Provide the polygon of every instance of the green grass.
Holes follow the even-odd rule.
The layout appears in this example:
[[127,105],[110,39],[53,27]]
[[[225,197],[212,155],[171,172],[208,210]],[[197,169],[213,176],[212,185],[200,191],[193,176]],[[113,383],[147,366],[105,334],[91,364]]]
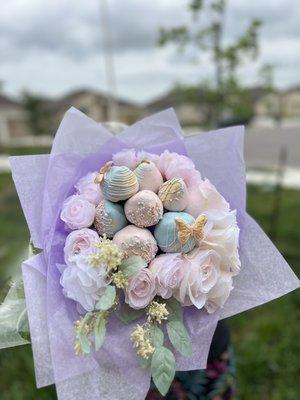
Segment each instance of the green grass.
[[[28,246],[29,234],[15,189],[10,174],[0,174],[0,278],[0,285],[10,276],[14,275],[18,266],[20,259],[25,253]],[[56,399],[55,391],[54,387],[50,387],[36,390],[35,382],[31,346],[21,346],[15,348],[0,350],[0,400],[49,400]]]
[[0,282],[9,276],[13,275],[15,271],[16,263],[24,253],[29,236],[28,229],[25,222],[18,198],[16,194],[10,174],[1,174],[0,177],[0,254]]
[[[284,297],[258,308],[230,318],[230,322],[237,363],[238,385],[238,399],[243,400],[295,400],[300,398],[300,393],[297,389],[300,363],[299,358],[300,354],[299,341],[300,334],[299,323],[300,298],[298,293],[294,292]],[[53,387],[36,390],[35,386],[32,356],[30,345],[0,351],[0,400],[31,400],[35,399],[44,400],[56,399],[55,391]],[[0,178],[0,235],[1,239],[0,254],[0,278],[12,274],[14,270],[8,270],[27,247],[28,233],[11,179],[8,174],[2,174]],[[292,190],[284,190],[278,232],[277,245],[296,272],[300,273],[300,255],[299,251],[300,235],[300,191]],[[272,191],[256,187],[250,187],[248,193],[248,209],[250,213],[262,226],[267,233],[270,228],[273,195]]]
[[35,146],[12,147],[8,147],[0,146],[0,154],[5,154],[17,156],[20,155],[26,155],[41,154],[45,154],[50,152],[50,148],[47,146],[43,146],[39,147]]
[[[300,392],[298,380],[298,376],[300,369],[300,348],[299,344],[300,330],[300,301],[299,290],[288,295],[262,306],[231,318],[230,322],[237,363],[238,385],[238,398],[242,400],[260,400],[264,399],[279,400],[295,400],[300,398]],[[276,244],[279,249],[299,277],[300,269],[300,255],[299,251],[300,235],[300,191],[284,189],[278,222],[278,233]],[[270,232],[274,195],[272,191],[257,187],[250,187],[248,191],[248,211],[261,225],[266,232]]]

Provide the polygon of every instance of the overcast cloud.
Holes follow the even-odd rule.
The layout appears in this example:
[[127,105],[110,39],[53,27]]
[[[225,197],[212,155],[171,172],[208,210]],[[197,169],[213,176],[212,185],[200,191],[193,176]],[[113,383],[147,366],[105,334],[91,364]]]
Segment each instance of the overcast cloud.
[[[106,86],[103,64],[102,37],[99,0],[80,1],[68,0],[10,0],[1,4],[0,23],[0,79],[4,81],[6,91],[15,95],[25,88],[46,95],[59,95],[74,88],[85,87],[92,87],[105,90]],[[187,21],[187,14],[185,10],[186,0],[106,0],[109,4],[110,22],[114,46],[117,87],[119,95],[141,102],[146,101],[164,92],[176,82],[197,82],[212,76],[212,67],[206,55],[202,55],[200,65],[191,64],[191,54],[179,54],[171,48],[159,49],[156,45],[159,27],[177,25]],[[226,40],[230,40],[243,31],[252,18],[260,18],[264,23],[261,33],[261,53],[258,61],[241,70],[241,79],[250,84],[257,84],[257,72],[261,64],[266,63],[274,64],[276,71],[276,82],[281,87],[288,87],[300,83],[300,7],[299,0],[246,1],[236,0],[229,0],[225,24],[226,30]]]

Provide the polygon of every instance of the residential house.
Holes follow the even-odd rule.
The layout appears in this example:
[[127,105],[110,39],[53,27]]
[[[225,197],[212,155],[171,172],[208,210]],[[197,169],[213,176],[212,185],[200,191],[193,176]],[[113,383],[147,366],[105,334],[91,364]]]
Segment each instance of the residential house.
[[[175,110],[182,125],[186,127],[203,126],[207,123],[207,119],[212,110],[212,105],[207,103],[206,102],[206,94],[203,88],[195,89],[197,88],[190,88],[186,90],[179,87],[171,90],[166,94],[156,99],[148,104],[147,108],[149,112],[156,112],[166,108],[173,107]],[[245,123],[244,119],[240,120],[238,116],[232,115],[232,110],[222,110],[222,125]],[[259,87],[254,87],[249,89],[249,102],[250,106],[254,105],[263,95],[265,92],[263,88]]]
[[[98,122],[107,122],[109,119],[109,100],[108,96],[95,90],[85,89],[80,89],[72,92],[58,99],[49,99],[44,102],[44,107],[47,109],[51,116],[52,124],[52,132],[55,132],[65,112],[72,106],[78,109],[93,119]],[[143,117],[144,113],[143,108],[128,101],[118,99],[116,102],[118,113],[118,120],[126,124],[130,124]]]
[[261,97],[255,104],[255,117],[253,124],[257,126],[267,126],[271,127],[278,126],[289,127],[300,126],[300,87],[295,87],[287,90],[269,93]]
[[203,124],[204,118],[204,111],[201,104],[196,103],[195,101],[189,100],[184,92],[179,90],[172,90],[167,93],[159,97],[148,103],[146,107],[149,113],[158,112],[171,107],[174,109],[180,121],[183,126],[199,126]]
[[3,94],[0,94],[0,145],[4,146],[8,145],[12,142],[30,134],[29,130],[28,130],[26,114],[21,104],[17,101],[8,97]]
[[[49,134],[46,138],[45,135],[34,136],[34,132],[31,132],[28,122],[28,115],[22,104],[15,100],[10,99],[8,96],[0,95],[0,145],[24,145],[28,144],[33,145],[47,145],[51,144],[51,138],[55,133],[64,114],[72,105],[93,119],[98,122],[106,122],[109,118],[109,99],[105,94],[89,89],[82,89],[70,93],[59,98],[54,99],[42,97],[39,99],[40,107],[47,116],[47,128],[49,124]],[[118,111],[118,121],[127,124],[131,124],[144,116],[145,112],[143,108],[128,101],[118,99],[116,102]]]

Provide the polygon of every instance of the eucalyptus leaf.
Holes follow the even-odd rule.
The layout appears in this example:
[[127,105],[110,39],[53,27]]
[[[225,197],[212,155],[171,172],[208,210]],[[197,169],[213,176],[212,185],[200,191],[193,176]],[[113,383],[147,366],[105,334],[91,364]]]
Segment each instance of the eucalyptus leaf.
[[162,346],[164,342],[164,334],[162,330],[156,325],[152,325],[150,328],[150,338],[151,342],[155,348]]
[[145,369],[150,367],[151,366],[152,356],[150,356],[150,357],[146,359],[141,357],[139,357],[141,367]]
[[89,354],[90,352],[90,343],[86,332],[85,331],[85,324],[88,324],[92,318],[92,313],[87,313],[81,322],[81,327],[79,331],[77,331],[77,338],[80,344],[80,346],[84,354]]
[[95,348],[96,351],[98,351],[101,347],[103,344],[106,332],[106,319],[100,314],[99,314],[96,319],[94,327]]
[[146,261],[141,257],[136,255],[133,255],[123,260],[119,268],[119,270],[123,272],[126,276],[128,278],[129,278],[137,273],[141,269],[146,267],[147,265]]
[[120,307],[120,309],[115,312],[115,314],[119,320],[121,320],[125,325],[129,324],[134,321],[140,318],[144,315],[145,311],[143,309],[137,310],[133,309],[130,307],[125,303]]
[[183,319],[182,307],[180,303],[174,298],[172,297],[166,301],[166,306],[169,313],[168,318],[169,321],[175,320],[178,321],[182,321]]
[[160,393],[164,396],[166,395],[174,378],[175,374],[176,366],[174,354],[170,350],[163,346],[159,346],[155,351],[152,357],[151,366],[151,372],[153,380],[156,386]]
[[83,353],[85,354],[89,354],[90,352],[90,343],[86,333],[83,331],[82,331],[77,334],[77,336],[78,340]]
[[174,321],[169,321],[167,324],[167,330],[170,341],[176,350],[181,354],[186,357],[188,357],[192,355],[192,345],[190,337],[185,327],[181,321],[172,320]]
[[114,286],[108,285],[104,293],[98,302],[97,301],[96,308],[98,310],[105,311],[111,308],[113,305],[115,301],[116,293],[116,289]]

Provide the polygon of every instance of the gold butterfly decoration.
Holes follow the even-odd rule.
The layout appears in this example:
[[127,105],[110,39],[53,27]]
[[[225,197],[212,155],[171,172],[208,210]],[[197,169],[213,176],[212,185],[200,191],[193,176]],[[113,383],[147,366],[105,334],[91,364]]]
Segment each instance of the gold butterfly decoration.
[[101,168],[94,181],[97,184],[101,184],[106,174],[111,168],[113,163],[110,161],[109,161],[102,167]]
[[177,227],[178,233],[178,238],[179,242],[183,245],[188,241],[190,237],[194,237],[197,241],[201,241],[203,239],[204,235],[204,227],[207,221],[207,217],[204,215],[200,215],[192,225],[187,224],[186,222],[179,218],[176,218],[175,221]]

